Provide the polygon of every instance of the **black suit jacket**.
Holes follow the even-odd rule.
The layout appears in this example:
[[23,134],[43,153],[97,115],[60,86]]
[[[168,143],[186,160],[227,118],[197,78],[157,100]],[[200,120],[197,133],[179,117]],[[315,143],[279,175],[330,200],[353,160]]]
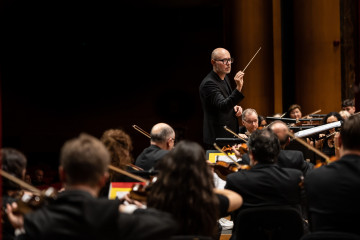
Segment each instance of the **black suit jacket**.
[[25,215],[24,220],[24,228],[27,233],[18,238],[21,240],[50,240],[96,240],[105,239],[109,240],[126,239],[132,240],[141,239],[169,239],[177,230],[177,224],[173,218],[169,214],[152,209],[138,209],[132,214],[120,213],[118,209],[120,201],[116,200],[101,199],[97,199],[91,196],[88,192],[77,190],[67,190],[60,193],[55,200],[48,205],[30,213]]
[[338,160],[328,165],[313,170],[305,179],[304,187],[308,202],[310,230],[315,231],[336,231],[356,233],[360,235],[360,209],[359,205],[360,201],[360,155],[346,155]]
[[[302,171],[303,175],[305,176],[313,169],[314,165],[305,161],[304,157],[302,152],[297,150],[281,150],[278,157],[277,163],[280,167],[297,169],[301,171]],[[246,164],[250,164],[250,160],[248,154],[244,154],[242,157],[242,161]]]
[[232,214],[234,222],[234,227],[236,224],[236,216],[242,209],[264,206],[276,206],[285,205],[294,207],[300,214],[301,210],[302,198],[303,192],[299,185],[301,181],[302,175],[301,171],[296,169],[284,168],[279,167],[277,164],[263,164],[259,163],[251,168],[250,170],[244,170],[230,174],[227,177],[225,188],[232,190],[240,194],[243,198],[243,206]]
[[230,138],[235,137],[224,129],[225,125],[234,132],[238,132],[238,126],[239,128],[238,120],[233,109],[244,97],[242,93],[237,90],[231,90],[231,92],[221,84],[224,80],[230,90],[231,86],[227,76],[222,81],[219,76],[212,70],[203,80],[199,88],[199,92],[204,115],[203,126],[203,140],[205,144],[212,145],[215,141],[216,138]]
[[158,161],[164,157],[169,151],[167,150],[162,149],[159,147],[155,145],[150,145],[149,147],[145,148],[142,152],[137,158],[135,162],[135,165],[147,171],[148,170],[152,169],[150,168],[155,168]]

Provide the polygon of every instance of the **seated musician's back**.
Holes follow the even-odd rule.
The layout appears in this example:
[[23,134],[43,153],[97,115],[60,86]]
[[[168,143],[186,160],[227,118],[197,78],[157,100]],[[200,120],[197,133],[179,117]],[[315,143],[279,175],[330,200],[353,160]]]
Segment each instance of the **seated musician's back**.
[[23,216],[14,215],[12,207],[8,205],[8,214],[9,218],[15,227],[25,229],[25,233],[20,236],[20,239],[65,239],[69,240],[74,239],[94,240],[103,239],[168,239],[175,231],[177,227],[176,224],[168,214],[152,209],[138,209],[131,213],[123,213],[124,207],[119,200],[98,199],[97,197],[100,190],[106,181],[108,175],[107,170],[110,161],[110,157],[109,153],[103,144],[97,139],[86,134],[81,134],[79,137],[66,142],[61,151],[59,172],[61,180],[65,183],[65,190],[59,193],[56,199],[38,210],[34,211]]

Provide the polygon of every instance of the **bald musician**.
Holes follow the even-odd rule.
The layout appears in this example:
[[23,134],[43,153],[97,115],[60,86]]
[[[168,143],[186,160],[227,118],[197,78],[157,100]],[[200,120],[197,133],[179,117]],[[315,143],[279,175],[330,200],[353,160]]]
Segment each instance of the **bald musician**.
[[135,165],[147,171],[155,167],[158,161],[164,157],[174,146],[175,140],[175,132],[171,126],[165,123],[158,123],[152,127],[150,134],[150,146],[144,149],[140,155],[136,158]]

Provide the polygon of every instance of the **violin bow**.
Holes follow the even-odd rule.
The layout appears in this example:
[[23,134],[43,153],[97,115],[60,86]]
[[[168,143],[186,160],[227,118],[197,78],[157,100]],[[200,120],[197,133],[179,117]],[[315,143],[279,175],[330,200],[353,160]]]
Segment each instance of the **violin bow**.
[[313,112],[301,118],[302,119],[304,119],[311,115],[316,114],[322,111],[321,110],[321,109],[318,110]]
[[113,170],[114,171],[122,174],[132,178],[141,182],[146,182],[144,183],[148,182],[148,180],[139,176],[136,175],[128,172],[119,168],[116,167],[112,165],[108,165],[109,169]]
[[303,139],[296,137],[295,137],[289,130],[288,135],[291,137],[295,140],[302,144],[311,150],[316,153],[320,156],[324,158],[327,163],[331,162],[329,160],[330,158],[326,155],[320,151],[303,140]]
[[12,175],[1,169],[0,170],[0,175],[6,178],[15,183],[16,183],[22,187],[31,191],[37,194],[41,194],[41,190],[40,190],[37,188],[18,178]]
[[151,139],[150,134],[145,131],[136,125],[131,126],[136,130],[138,131],[150,139]]
[[241,137],[237,134],[228,128],[226,127],[228,126],[224,126],[224,129],[232,134],[238,138],[242,140],[246,143],[247,143],[247,140]]
[[218,147],[216,143],[213,144],[216,149],[227,156],[230,160],[234,162],[237,167],[239,168],[242,166],[240,164],[236,162],[237,161],[232,158]]
[[255,57],[261,49],[261,47],[260,47],[251,59],[242,71],[243,72],[245,72],[246,69]]

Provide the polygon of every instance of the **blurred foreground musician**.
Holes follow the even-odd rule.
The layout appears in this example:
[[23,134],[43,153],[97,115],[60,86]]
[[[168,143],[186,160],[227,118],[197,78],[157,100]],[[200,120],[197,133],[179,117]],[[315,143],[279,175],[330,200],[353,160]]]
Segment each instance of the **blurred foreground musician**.
[[[294,207],[301,215],[301,206],[302,200],[301,196],[302,190],[299,185],[303,178],[302,172],[296,169],[284,168],[279,167],[276,163],[280,149],[279,141],[276,135],[268,128],[263,130],[257,130],[251,134],[248,144],[251,169],[237,172],[228,175],[225,188],[239,193],[243,198],[243,206],[233,216],[236,221],[235,216],[245,208],[253,208],[263,206],[281,206],[286,205]],[[236,239],[234,229],[231,239]]]
[[23,234],[18,239],[47,240],[65,240],[136,239],[168,239],[176,231],[177,227],[175,222],[167,213],[163,213],[153,209],[137,209],[130,214],[129,208],[121,205],[119,200],[98,199],[97,197],[100,190],[105,183],[108,175],[107,170],[110,161],[110,157],[109,153],[105,147],[98,139],[86,134],[81,134],[79,137],[66,142],[61,151],[59,173],[61,179],[65,184],[65,190],[59,193],[56,199],[48,205],[44,206],[38,210],[29,213],[24,216],[20,215],[14,215],[13,211],[16,206],[7,205],[8,216],[13,226],[18,229],[22,230]]
[[308,202],[310,230],[315,232],[318,231],[336,231],[360,234],[360,209],[359,205],[360,201],[360,140],[360,117],[358,116],[352,116],[343,123],[340,133],[335,136],[335,147],[339,149],[340,159],[327,165],[314,170],[305,179],[305,189]]

